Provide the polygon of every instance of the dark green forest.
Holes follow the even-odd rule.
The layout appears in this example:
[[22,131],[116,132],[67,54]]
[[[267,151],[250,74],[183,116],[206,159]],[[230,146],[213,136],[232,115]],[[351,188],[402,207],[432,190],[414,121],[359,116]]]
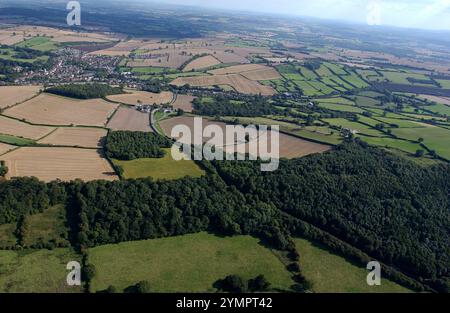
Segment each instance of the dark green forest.
[[249,234],[259,238],[270,247],[286,251],[294,262],[301,256],[301,251],[296,251],[291,238],[303,237],[320,243],[364,267],[373,258],[383,262],[383,275],[415,290],[449,292],[450,265],[450,166],[443,164],[429,167],[421,166],[378,149],[369,147],[361,143],[345,143],[330,152],[294,160],[282,160],[278,171],[261,173],[258,162],[203,162],[202,166],[209,173],[205,177],[156,182],[150,179],[126,180],[112,182],[102,181],[43,184],[34,179],[16,179],[0,184],[0,223],[17,222],[22,215],[37,213],[56,203],[65,203],[67,210],[71,244],[81,250],[103,244],[171,236],[206,231],[221,235]]
[[110,131],[106,139],[105,151],[108,157],[120,160],[132,160],[140,158],[160,158],[164,157],[164,151],[160,148],[169,148],[173,145],[171,140],[158,134],[153,133],[126,131]]
[[70,97],[80,99],[86,99],[103,98],[109,95],[122,94],[123,90],[117,87],[112,87],[106,84],[92,83],[94,84],[71,84],[63,85],[47,88],[45,92],[67,97]]

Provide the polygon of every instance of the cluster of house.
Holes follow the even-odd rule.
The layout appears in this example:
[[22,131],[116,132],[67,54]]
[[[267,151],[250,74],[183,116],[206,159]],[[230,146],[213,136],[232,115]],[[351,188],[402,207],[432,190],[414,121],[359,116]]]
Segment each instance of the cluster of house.
[[[137,110],[144,113],[151,113],[153,110],[162,107],[159,105],[155,104],[149,105],[151,104],[138,104],[135,106],[136,110]],[[164,113],[169,114],[170,114],[177,111],[169,107],[165,107],[164,109]]]

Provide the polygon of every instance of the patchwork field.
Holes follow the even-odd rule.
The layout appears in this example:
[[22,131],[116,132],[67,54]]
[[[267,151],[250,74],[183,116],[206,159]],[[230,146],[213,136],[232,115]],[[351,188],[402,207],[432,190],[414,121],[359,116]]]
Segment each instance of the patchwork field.
[[143,113],[138,111],[133,108],[127,107],[120,107],[109,122],[107,127],[113,130],[143,131],[144,132],[154,132],[150,126],[150,118],[148,113]]
[[173,104],[173,108],[176,109],[181,109],[186,112],[191,112],[193,111],[193,107],[192,103],[195,98],[194,96],[186,95],[177,95],[177,99],[176,100]]
[[42,94],[37,97],[5,111],[4,115],[26,120],[26,121],[37,124],[66,126],[71,125],[96,126],[104,126],[108,118],[114,111],[118,105],[107,102],[101,99],[83,100],[79,100],[46,94]]
[[172,85],[179,86],[183,86],[187,84],[193,86],[200,87],[215,86],[226,85],[230,86],[238,92],[245,94],[260,94],[266,96],[274,95],[276,92],[273,88],[269,86],[265,86],[255,81],[252,81],[238,74],[232,74],[228,75],[199,76],[193,77],[180,77],[171,82]]
[[0,96],[1,94],[0,103],[0,110],[8,107],[25,101],[37,95],[42,87],[38,86],[0,86]]
[[185,72],[193,71],[194,70],[199,70],[207,68],[221,64],[221,62],[214,57],[210,55],[206,55],[208,56],[201,57],[194,60],[187,64],[183,70]]
[[[308,141],[292,136],[280,133],[279,139],[280,157],[287,158],[295,158],[317,153],[322,153],[331,149],[329,145],[320,144]],[[185,116],[183,117],[176,117],[171,119],[165,120],[160,123],[162,129],[167,136],[171,136],[172,130],[176,125],[187,125],[189,128],[193,137],[194,123],[194,118]],[[230,153],[234,151],[242,151],[248,153],[250,152],[249,145],[250,144],[233,141],[235,140],[230,141],[225,137],[226,142],[218,146],[225,151]],[[250,142],[258,141],[258,145],[261,144],[267,145],[269,148],[273,145],[270,133],[258,133],[262,137],[249,138]],[[216,125],[220,127],[225,135],[226,131],[226,125],[228,124],[203,119],[203,126],[204,128],[210,125]],[[203,138],[203,141],[206,142],[212,138]],[[271,125],[278,125],[274,120]]]
[[40,126],[36,126],[21,122],[11,118],[3,117],[5,116],[0,116],[0,134],[4,134],[8,135],[15,136],[32,139],[36,140],[41,138],[53,131],[55,129],[52,127]]
[[368,271],[363,267],[358,266],[337,255],[306,240],[302,239],[294,239],[296,245],[300,255],[300,266],[305,277],[313,283],[313,291],[319,293],[405,293],[411,291],[397,284],[382,278],[382,282],[381,286],[377,286],[371,287],[367,285],[366,278]]
[[130,93],[117,95],[108,96],[107,99],[112,101],[130,105],[137,105],[139,101],[143,104],[163,104],[170,103],[173,98],[173,94],[170,92],[166,92],[164,91],[158,94],[144,91],[131,91]]
[[2,157],[9,169],[7,178],[16,177],[26,177],[33,176],[47,182],[59,179],[63,181],[69,181],[79,179],[86,181],[101,179],[108,180],[115,180],[117,177],[107,160],[103,158],[100,151],[89,149],[63,148],[48,148],[24,147],[5,154]]
[[183,178],[187,176],[192,177],[200,177],[205,174],[195,162],[188,160],[174,161],[171,154],[171,149],[163,149],[166,153],[163,158],[152,158],[138,159],[130,161],[125,161],[113,160],[114,164],[121,166],[125,170],[123,175],[125,179],[133,179],[151,177],[156,180],[163,180],[161,179],[171,180]]
[[139,281],[148,280],[154,292],[215,292],[213,285],[217,280],[233,274],[239,275],[245,279],[250,279],[262,274],[271,282],[272,287],[287,290],[295,283],[291,280],[291,275],[284,266],[272,252],[258,243],[258,240],[249,236],[225,237],[218,237],[205,233],[195,234],[169,238],[132,242],[101,246],[89,250],[89,262],[96,267],[97,273],[92,283],[93,291],[103,290],[112,284],[120,291]]
[[69,262],[74,261],[81,262],[81,257],[69,248],[62,249],[46,250],[14,251],[0,251],[0,292],[7,293],[25,293],[29,292],[36,293],[56,293],[81,292],[81,287],[68,287],[66,280],[67,273],[66,266]]
[[45,144],[68,146],[90,148],[97,148],[102,146],[103,140],[107,133],[107,131],[103,129],[97,128],[73,127],[63,127],[58,129],[38,142],[38,143]]
[[247,64],[243,65],[238,65],[219,69],[210,71],[211,74],[216,75],[240,74],[246,78],[254,81],[265,80],[273,80],[280,79],[281,76],[274,68],[263,65],[257,64]]

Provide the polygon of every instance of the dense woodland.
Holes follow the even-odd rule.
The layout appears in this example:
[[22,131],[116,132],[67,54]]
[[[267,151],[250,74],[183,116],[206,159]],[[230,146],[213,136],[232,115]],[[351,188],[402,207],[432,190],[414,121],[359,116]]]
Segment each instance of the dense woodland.
[[193,102],[194,113],[201,115],[212,116],[237,116],[254,117],[273,114],[276,111],[273,106],[269,104],[267,99],[258,96],[252,97],[245,101],[241,101],[231,100],[223,96],[216,96],[213,101],[204,101],[204,99],[196,98]]
[[295,160],[282,160],[279,171],[261,174],[257,162],[224,162],[202,163],[208,174],[201,178],[188,178],[172,181],[132,180],[59,183],[45,184],[33,179],[22,178],[0,184],[0,223],[17,222],[22,215],[37,213],[56,203],[66,203],[72,245],[81,249],[109,243],[171,236],[208,230],[221,235],[249,234],[262,239],[268,246],[287,251],[293,260],[298,259],[300,251],[296,251],[291,239],[297,236],[319,242],[363,266],[375,258],[384,263],[383,274],[412,289],[423,290],[427,286],[439,291],[449,292],[450,262],[450,167],[446,165],[423,167],[361,143],[346,143],[331,152]]
[[103,98],[109,95],[122,94],[123,90],[117,87],[112,87],[106,84],[101,84],[95,83],[93,84],[70,84],[51,87],[45,90],[45,92],[67,97],[70,97],[80,99],[86,99]]
[[106,141],[105,150],[108,157],[111,158],[121,160],[132,160],[140,158],[160,158],[164,157],[164,151],[160,148],[170,148],[172,145],[172,141],[158,134],[142,132],[122,131],[113,131],[108,134]]

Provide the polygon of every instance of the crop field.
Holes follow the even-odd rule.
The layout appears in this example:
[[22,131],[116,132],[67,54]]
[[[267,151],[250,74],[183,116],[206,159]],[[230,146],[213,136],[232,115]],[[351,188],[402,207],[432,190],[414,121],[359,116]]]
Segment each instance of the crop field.
[[15,104],[21,103],[37,95],[42,87],[40,86],[0,86],[0,93],[1,96],[0,101],[0,109],[4,109],[10,106],[17,105]]
[[11,150],[15,148],[16,147],[8,144],[0,143],[0,156]]
[[0,134],[4,134],[12,136],[16,136],[26,138],[37,140],[45,136],[54,130],[54,127],[40,126],[36,126],[32,125],[10,118],[5,117],[0,115]]
[[65,127],[57,129],[49,135],[39,141],[37,143],[64,146],[80,147],[89,148],[98,148],[102,146],[104,138],[108,132],[106,130],[98,128],[76,127]]
[[36,124],[65,126],[70,125],[97,126],[104,126],[108,118],[114,111],[118,105],[107,102],[101,99],[83,100],[77,100],[69,98],[46,94],[41,95],[21,104],[6,110],[3,115],[25,120]]
[[130,161],[125,161],[113,160],[114,164],[121,166],[124,170],[124,179],[133,179],[151,177],[156,180],[173,180],[188,177],[200,177],[204,175],[204,171],[200,169],[196,163],[190,160],[175,161],[172,157],[171,153],[171,149],[163,149],[166,153],[163,158],[150,158],[138,159]]
[[60,293],[81,292],[81,287],[68,287],[66,280],[67,273],[66,266],[69,262],[74,261],[81,262],[81,257],[72,250],[68,248],[59,248],[52,250],[6,251],[0,250],[0,292],[7,293],[24,293],[28,292],[37,293]]
[[238,74],[245,72],[249,72],[259,70],[264,70],[269,69],[271,68],[264,65],[258,64],[245,64],[243,65],[237,65],[223,68],[210,71],[209,72],[214,75]]
[[204,69],[221,64],[223,64],[221,62],[214,57],[210,55],[206,55],[208,56],[201,57],[196,59],[192,61],[184,67],[183,71],[186,72],[191,71]]
[[177,95],[177,99],[176,100],[173,104],[173,108],[176,109],[181,109],[186,112],[191,112],[193,111],[193,107],[192,103],[195,98],[194,96],[184,95]]
[[120,107],[114,115],[109,122],[107,126],[110,129],[115,130],[134,131],[151,132],[153,131],[150,125],[150,117],[148,113],[139,112],[133,108],[127,107]]
[[236,74],[231,74],[229,75],[199,76],[195,77],[182,77],[178,78],[171,82],[172,85],[178,86],[182,86],[188,84],[192,86],[202,87],[224,85],[228,85],[234,88],[238,92],[245,94],[260,94],[266,96],[272,95],[277,92],[270,86],[265,86],[255,81],[252,81],[243,77],[243,76]]
[[391,281],[382,278],[382,282],[381,286],[368,286],[366,279],[368,272],[364,267],[358,266],[331,252],[304,239],[293,239],[300,254],[300,266],[305,277],[313,283],[313,291],[319,293],[371,293],[375,292],[380,293],[401,293],[412,292],[407,289]]
[[23,147],[3,155],[2,157],[9,169],[7,178],[18,177],[28,177],[33,176],[47,182],[59,179],[63,181],[69,181],[79,179],[86,181],[101,179],[108,180],[116,180],[117,177],[107,160],[102,157],[101,151],[90,149],[86,149],[46,147]]
[[294,283],[285,267],[271,251],[259,244],[257,239],[248,236],[218,237],[205,233],[195,234],[169,238],[132,242],[101,246],[89,250],[89,262],[96,267],[97,273],[92,283],[92,289],[96,291],[103,290],[112,285],[121,290],[142,280],[149,280],[153,292],[211,292],[215,291],[213,284],[218,280],[232,274],[239,275],[245,279],[250,279],[262,274],[271,282],[272,287],[287,290]]
[[130,105],[138,105],[139,101],[143,104],[163,104],[170,103],[173,98],[173,93],[164,91],[158,94],[144,91],[128,91],[131,93],[108,96],[107,99],[112,101]]

